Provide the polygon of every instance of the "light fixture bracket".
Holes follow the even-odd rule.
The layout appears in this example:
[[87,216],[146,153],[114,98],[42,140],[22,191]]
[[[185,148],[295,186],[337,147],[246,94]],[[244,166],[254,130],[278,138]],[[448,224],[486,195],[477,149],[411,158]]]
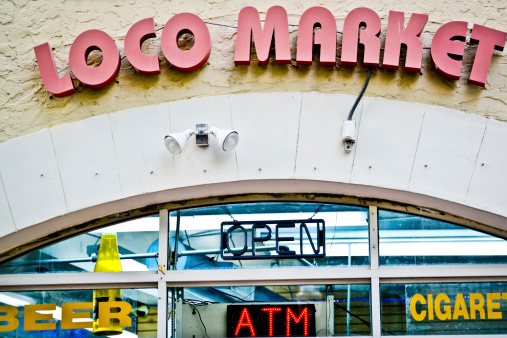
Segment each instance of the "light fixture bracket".
[[208,125],[206,124],[196,124],[196,132],[195,130],[196,136],[196,142],[197,146],[203,147],[207,147],[209,145],[208,140]]

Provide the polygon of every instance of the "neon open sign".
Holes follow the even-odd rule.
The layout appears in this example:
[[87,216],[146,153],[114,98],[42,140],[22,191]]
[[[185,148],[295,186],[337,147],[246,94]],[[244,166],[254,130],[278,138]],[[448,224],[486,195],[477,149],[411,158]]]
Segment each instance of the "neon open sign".
[[315,308],[314,304],[294,305],[265,305],[231,305],[227,306],[227,337],[289,337],[293,336],[302,337],[316,337]]
[[[307,219],[303,220],[288,220],[229,222],[221,222],[221,240],[220,253],[223,260],[244,259],[303,258],[316,258],[325,257],[325,222],[321,219]],[[265,245],[274,242],[274,246]],[[292,236],[287,235],[296,235],[296,237]]]

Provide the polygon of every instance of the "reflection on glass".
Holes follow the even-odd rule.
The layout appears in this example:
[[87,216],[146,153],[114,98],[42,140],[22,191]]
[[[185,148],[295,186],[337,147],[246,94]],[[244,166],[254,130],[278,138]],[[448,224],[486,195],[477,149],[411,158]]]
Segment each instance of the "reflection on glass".
[[370,285],[293,285],[291,286],[250,286],[228,287],[176,288],[169,291],[169,314],[174,313],[169,320],[169,336],[219,338],[230,336],[265,336],[283,337],[288,335],[295,336],[304,336],[304,330],[317,336],[344,336],[371,335]]
[[138,271],[157,270],[157,261],[159,225],[159,220],[158,216],[146,217],[121,223],[64,240],[60,242],[26,254],[4,264],[0,265],[0,274],[27,273],[84,272],[90,272],[94,271],[101,241],[102,235],[115,234],[117,238],[118,251],[121,259],[121,266],[123,271]]
[[430,283],[428,284],[385,284],[380,286],[381,301],[382,334],[386,336],[403,335],[441,335],[446,336],[464,334],[507,334],[507,283]]
[[446,264],[507,264],[507,241],[499,238],[460,226],[445,222],[413,215],[389,211],[379,210],[379,252],[381,265],[423,265]]
[[[92,290],[42,291],[0,292],[0,336],[7,338],[14,337],[21,338],[66,337],[96,337],[93,332]],[[117,327],[120,323],[123,327],[121,335],[115,335],[109,331],[114,337],[134,338],[139,337],[157,337],[157,289],[122,289],[123,299],[120,303],[112,303],[108,309],[112,318],[108,323]],[[100,314],[101,318],[109,319],[107,315]],[[126,326],[127,321],[130,326]]]
[[[360,207],[328,204],[306,203],[253,203],[249,204],[235,204],[193,209],[170,213],[170,246],[178,252],[176,269],[225,269],[248,268],[305,267],[332,266],[356,266],[369,264],[368,237],[368,209]],[[245,259],[223,260],[220,254],[221,240],[220,235],[222,222],[253,222],[249,225],[244,225],[244,229],[231,231],[226,240],[233,251],[239,252],[246,249],[244,256],[251,255],[252,247],[252,233],[257,239],[266,238],[271,230],[271,239],[254,241],[256,255],[270,255],[277,256],[276,230],[276,225],[270,224],[270,229],[260,227],[256,229],[251,225],[258,221],[303,221],[308,219],[325,221],[325,246],[326,256],[322,258],[275,258],[249,260]],[[279,237],[293,238],[293,240],[279,241],[279,251],[300,253],[301,247],[306,254],[317,248],[317,227],[313,224],[307,224],[308,232],[301,226],[301,222],[297,222],[291,227],[280,228]],[[179,233],[176,232],[179,223]]]

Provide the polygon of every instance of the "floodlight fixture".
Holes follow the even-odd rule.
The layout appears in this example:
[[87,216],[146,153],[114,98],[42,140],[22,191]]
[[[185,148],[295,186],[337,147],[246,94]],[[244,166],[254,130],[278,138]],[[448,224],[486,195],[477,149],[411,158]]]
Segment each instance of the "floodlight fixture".
[[188,129],[179,133],[172,133],[165,136],[164,143],[169,152],[174,155],[177,155],[181,153],[187,141],[192,135],[196,134],[196,145],[202,147],[209,146],[208,137],[211,133],[216,138],[222,150],[228,152],[234,150],[239,141],[239,136],[238,131],[226,129],[220,129],[214,126],[208,129],[208,125],[202,123],[197,125],[195,130]]
[[186,142],[190,136],[194,133],[191,129],[188,129],[184,131],[179,133],[174,133],[166,135],[164,139],[164,143],[167,149],[171,154],[176,155],[180,154],[186,143]]
[[209,133],[215,136],[218,142],[222,149],[227,152],[233,150],[237,145],[239,141],[239,135],[236,131],[232,130],[220,129],[216,127],[212,126],[209,131]]

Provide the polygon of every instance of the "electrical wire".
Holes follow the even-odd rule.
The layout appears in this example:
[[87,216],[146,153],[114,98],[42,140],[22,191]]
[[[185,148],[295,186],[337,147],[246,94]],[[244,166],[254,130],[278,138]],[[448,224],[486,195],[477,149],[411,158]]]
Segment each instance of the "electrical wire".
[[209,22],[204,22],[204,23],[212,25],[220,26],[224,27],[233,28],[237,29],[237,26],[233,26],[222,24],[215,23]]
[[353,106],[350,112],[349,113],[347,120],[352,120],[353,115],[355,110],[365,91],[369,83],[373,67],[373,66],[370,65],[368,68],[367,78],[366,79],[362,89]]
[[196,311],[199,317],[199,319],[204,329],[206,336],[206,337],[210,338],[207,332],[206,326],[205,325],[202,319],[201,315],[199,311],[193,304],[189,303],[188,303],[194,310],[195,311]]
[[[247,300],[245,298],[249,297],[253,292],[249,295],[243,298],[233,295],[230,294],[217,289],[213,287],[210,288],[218,292],[226,295],[237,299],[243,302],[255,302],[264,303],[263,301]],[[254,290],[255,292],[255,289]]]
[[[223,27],[232,28],[236,29],[239,27],[235,26],[223,24],[210,22],[204,21],[203,21],[205,24],[218,26]],[[70,65],[67,65],[67,66],[59,71],[58,70],[58,74],[68,69],[69,69]],[[165,24],[164,26],[160,27],[155,30],[155,32],[157,32],[165,28]],[[299,27],[299,25],[297,24],[288,24],[288,26],[295,27]],[[345,34],[341,31],[337,30],[337,33],[341,34]],[[122,60],[126,58],[126,55],[125,55],[121,57],[121,61]],[[423,49],[432,49],[429,47],[423,47]],[[380,48],[383,49],[385,48]]]
[[324,206],[324,204],[320,204],[317,209],[316,209],[314,213],[309,219],[309,220],[313,219],[314,216],[321,211],[321,210]]
[[197,306],[205,306],[211,304],[219,304],[219,302],[206,301],[194,299],[189,298],[185,298],[183,301],[184,304],[189,304]]
[[188,230],[184,230],[186,238],[189,248],[193,248],[192,247],[190,243],[189,238],[187,231]]
[[226,206],[222,206],[222,208],[225,212],[226,214],[230,216],[233,221],[233,222],[237,222],[237,221],[232,215]]
[[368,321],[362,318],[350,311],[346,308],[340,305],[335,303],[334,306],[339,308],[349,314],[355,318],[356,318],[364,324],[369,327],[371,327],[371,323]]
[[[334,306],[339,308],[349,314],[353,317],[358,319],[360,321],[367,326],[371,328],[371,323],[368,321],[362,318],[350,311],[346,308],[340,305],[335,303]],[[396,334],[390,331],[385,329],[381,329],[382,331],[390,334],[394,336],[398,336]]]
[[[188,268],[186,269],[189,270],[190,270],[194,268],[202,265],[205,264],[209,263],[213,261],[216,261],[218,258],[219,253],[218,253],[214,256],[216,257],[211,257],[207,260],[209,261],[205,261],[195,265]],[[216,265],[215,263],[214,265]]]

